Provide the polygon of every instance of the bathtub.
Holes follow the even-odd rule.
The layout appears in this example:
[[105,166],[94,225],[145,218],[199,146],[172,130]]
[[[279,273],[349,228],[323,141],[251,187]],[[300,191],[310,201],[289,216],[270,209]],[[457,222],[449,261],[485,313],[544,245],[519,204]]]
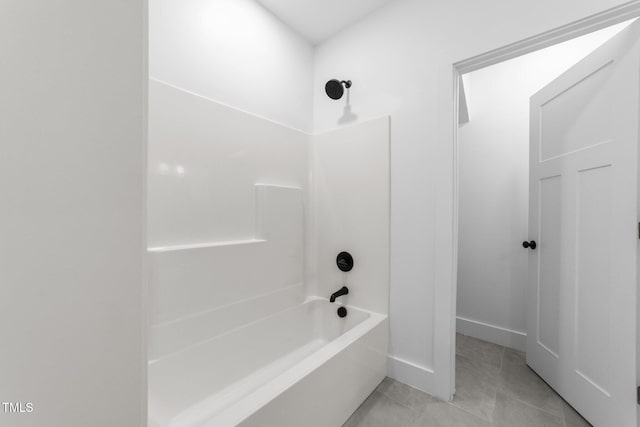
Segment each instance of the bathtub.
[[348,313],[345,318],[338,317],[336,310],[341,305],[329,303],[326,299],[312,297],[300,304],[207,340],[149,363],[149,427],[224,427],[231,426],[254,427],[340,427],[386,375],[386,354],[388,342],[388,320],[386,315],[347,306]]

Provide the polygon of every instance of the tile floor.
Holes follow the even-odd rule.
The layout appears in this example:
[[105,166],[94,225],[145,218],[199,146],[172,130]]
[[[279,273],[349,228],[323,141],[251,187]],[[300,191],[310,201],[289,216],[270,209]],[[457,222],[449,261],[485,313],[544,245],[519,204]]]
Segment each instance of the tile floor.
[[342,427],[589,427],[591,425],[583,419],[531,370],[525,364],[524,353],[466,336],[458,335],[456,346],[457,359],[456,368],[456,394],[453,402],[445,402],[387,377]]

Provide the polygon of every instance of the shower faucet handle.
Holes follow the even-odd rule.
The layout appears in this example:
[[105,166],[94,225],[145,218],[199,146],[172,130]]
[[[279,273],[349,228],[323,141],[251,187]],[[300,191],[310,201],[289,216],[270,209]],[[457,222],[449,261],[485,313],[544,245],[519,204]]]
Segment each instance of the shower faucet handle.
[[352,270],[354,263],[353,258],[350,253],[343,251],[338,254],[336,260],[337,267],[344,272],[348,272]]

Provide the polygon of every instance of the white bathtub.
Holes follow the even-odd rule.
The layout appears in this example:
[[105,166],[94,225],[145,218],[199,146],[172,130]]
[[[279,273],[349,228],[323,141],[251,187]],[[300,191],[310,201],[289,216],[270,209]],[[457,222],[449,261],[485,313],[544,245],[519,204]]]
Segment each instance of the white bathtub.
[[149,427],[222,427],[239,425],[245,427],[340,427],[386,375],[386,355],[388,335],[388,316],[347,306],[348,316],[340,319],[336,313],[339,304],[330,304],[326,299],[310,298],[306,302],[149,363]]

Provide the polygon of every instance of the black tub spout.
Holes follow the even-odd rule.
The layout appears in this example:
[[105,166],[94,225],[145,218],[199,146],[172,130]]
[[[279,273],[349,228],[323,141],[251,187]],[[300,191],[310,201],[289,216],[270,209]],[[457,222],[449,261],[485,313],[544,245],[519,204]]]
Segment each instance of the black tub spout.
[[345,286],[343,286],[343,287],[334,293],[330,296],[330,302],[333,303],[335,302],[336,298],[341,296],[343,295],[347,295],[349,292],[348,288]]

